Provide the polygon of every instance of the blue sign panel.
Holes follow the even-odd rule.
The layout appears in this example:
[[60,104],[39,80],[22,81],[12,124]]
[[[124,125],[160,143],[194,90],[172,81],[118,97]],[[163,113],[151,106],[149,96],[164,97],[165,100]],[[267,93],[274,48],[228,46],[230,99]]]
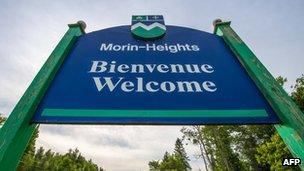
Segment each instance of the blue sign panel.
[[38,123],[81,123],[104,124],[239,124],[262,123],[278,123],[279,121],[273,110],[258,89],[222,38],[216,35],[188,28],[173,26],[166,26],[166,34],[158,40],[148,41],[135,39],[130,31],[130,26],[120,26],[86,34],[80,37],[77,41],[55,77],[43,99],[39,105],[32,121]]

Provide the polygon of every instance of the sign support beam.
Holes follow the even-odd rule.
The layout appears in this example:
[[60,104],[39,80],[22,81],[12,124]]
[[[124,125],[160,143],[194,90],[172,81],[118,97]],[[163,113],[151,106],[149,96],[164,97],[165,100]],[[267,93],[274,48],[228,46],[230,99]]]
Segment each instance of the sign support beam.
[[[293,155],[295,157],[301,158],[303,162],[304,158],[304,115],[299,108],[293,101],[280,85],[277,83],[275,79],[249,48],[241,39],[236,33],[230,26],[230,22],[223,22],[219,19],[214,21],[214,34],[222,36],[226,43],[237,57],[237,58],[242,65],[250,76],[279,117],[282,122],[283,123],[275,125],[275,127]],[[302,161],[301,169],[304,170],[304,165]]]
[[69,29],[68,30],[55,48],[49,57],[19,101],[8,118],[3,126],[0,130],[0,170],[5,170],[10,171],[16,169],[19,162],[35,129],[37,128],[38,124],[30,123],[32,118],[39,103],[40,102],[58,70],[75,42],[78,36],[84,34],[85,24],[82,20],[74,24],[69,24]]

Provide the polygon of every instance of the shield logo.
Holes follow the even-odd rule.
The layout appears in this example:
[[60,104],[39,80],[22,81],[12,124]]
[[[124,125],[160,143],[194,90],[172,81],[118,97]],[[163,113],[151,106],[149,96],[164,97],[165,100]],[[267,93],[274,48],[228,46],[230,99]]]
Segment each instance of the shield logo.
[[132,18],[131,32],[137,37],[139,38],[146,39],[156,39],[161,37],[165,34],[166,30],[166,29],[163,16],[161,15],[133,15]]

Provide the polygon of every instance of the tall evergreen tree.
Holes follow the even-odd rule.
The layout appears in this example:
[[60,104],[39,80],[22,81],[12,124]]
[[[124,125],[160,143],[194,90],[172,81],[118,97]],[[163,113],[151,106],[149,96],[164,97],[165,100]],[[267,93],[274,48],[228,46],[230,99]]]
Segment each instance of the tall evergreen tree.
[[189,162],[188,164],[189,158],[186,153],[185,148],[184,150],[183,144],[180,138],[177,138],[175,144],[174,154],[176,158],[177,158],[182,161],[180,162],[182,163],[185,170],[190,170],[191,168]]
[[150,161],[148,165],[149,165],[149,170],[152,171],[156,171],[160,170],[160,162],[158,161],[153,160],[151,161]]
[[174,153],[172,154],[168,153],[167,151],[165,152],[162,160],[158,161],[153,160],[149,162],[149,167],[151,171],[184,171],[191,170],[191,168],[188,162],[189,160],[189,159],[183,146],[181,139],[178,138],[176,141],[175,146]]

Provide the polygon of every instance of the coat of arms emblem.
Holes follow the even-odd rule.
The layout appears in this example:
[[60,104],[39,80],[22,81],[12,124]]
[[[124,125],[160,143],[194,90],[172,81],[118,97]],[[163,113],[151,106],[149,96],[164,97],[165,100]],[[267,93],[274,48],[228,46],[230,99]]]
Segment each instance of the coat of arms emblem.
[[156,39],[164,35],[166,31],[166,29],[163,16],[161,15],[133,15],[132,18],[131,32],[137,37],[145,39]]

